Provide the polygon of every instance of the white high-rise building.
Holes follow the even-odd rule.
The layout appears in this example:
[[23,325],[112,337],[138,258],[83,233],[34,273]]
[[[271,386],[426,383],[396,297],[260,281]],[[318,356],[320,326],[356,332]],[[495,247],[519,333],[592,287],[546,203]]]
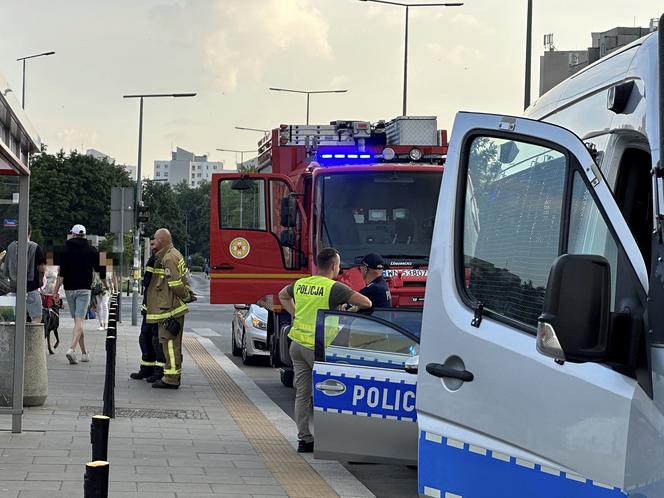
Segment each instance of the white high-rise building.
[[190,187],[196,187],[200,185],[202,181],[210,182],[213,173],[224,172],[224,165],[223,161],[208,161],[208,155],[198,156],[184,149],[177,147],[175,152],[171,152],[172,156],[170,161],[162,160],[154,160],[154,180],[168,183],[174,186],[185,180]]
[[114,164],[123,168],[129,175],[132,180],[136,180],[137,171],[137,167],[134,165],[121,164],[117,164],[115,158],[95,149],[87,149],[86,155],[91,156],[99,160],[106,160],[109,164]]

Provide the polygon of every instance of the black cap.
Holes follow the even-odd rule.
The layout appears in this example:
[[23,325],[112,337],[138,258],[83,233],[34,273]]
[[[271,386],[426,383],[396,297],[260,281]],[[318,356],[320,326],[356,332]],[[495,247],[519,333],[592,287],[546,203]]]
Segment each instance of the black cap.
[[385,268],[384,262],[382,258],[379,254],[373,253],[369,253],[361,260],[361,264],[366,266],[371,269],[381,270]]

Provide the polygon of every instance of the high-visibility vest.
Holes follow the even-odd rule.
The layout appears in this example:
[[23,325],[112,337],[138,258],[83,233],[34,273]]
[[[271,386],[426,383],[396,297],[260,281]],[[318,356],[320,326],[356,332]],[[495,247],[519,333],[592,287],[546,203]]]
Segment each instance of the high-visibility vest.
[[288,336],[294,341],[307,348],[313,349],[315,341],[315,330],[318,309],[330,309],[329,299],[331,291],[335,281],[323,276],[314,275],[297,280],[294,285],[295,316]]

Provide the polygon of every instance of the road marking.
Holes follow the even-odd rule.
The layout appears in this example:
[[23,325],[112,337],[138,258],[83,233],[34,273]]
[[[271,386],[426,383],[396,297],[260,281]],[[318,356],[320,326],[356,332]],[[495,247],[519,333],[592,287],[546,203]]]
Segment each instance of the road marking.
[[275,477],[290,497],[318,497],[325,498],[338,496],[330,486],[295,450],[284,437],[225,371],[220,366],[198,340],[190,336],[183,336],[183,343],[192,357],[209,381],[210,385],[224,405],[226,409]]
[[212,329],[208,328],[192,328],[193,331],[199,335],[205,337],[216,337],[220,336],[220,334]]

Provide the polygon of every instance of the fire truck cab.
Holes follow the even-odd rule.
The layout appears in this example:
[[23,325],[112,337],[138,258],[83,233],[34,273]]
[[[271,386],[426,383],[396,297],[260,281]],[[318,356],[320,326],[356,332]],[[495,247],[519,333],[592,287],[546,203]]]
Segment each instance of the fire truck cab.
[[381,254],[389,266],[386,275],[395,307],[422,307],[432,233],[447,144],[446,133],[437,129],[436,117],[399,117],[387,122],[335,121],[327,125],[281,125],[259,142],[257,171],[213,175],[211,195],[211,302],[221,304],[259,304],[269,310],[268,343],[272,366],[282,366],[282,383],[292,384],[287,340],[278,333],[291,320],[278,303],[277,293],[286,285],[315,271],[315,254],[324,247],[334,247],[340,252],[343,272],[338,279],[357,290],[365,286],[357,267],[363,255],[372,252]]

